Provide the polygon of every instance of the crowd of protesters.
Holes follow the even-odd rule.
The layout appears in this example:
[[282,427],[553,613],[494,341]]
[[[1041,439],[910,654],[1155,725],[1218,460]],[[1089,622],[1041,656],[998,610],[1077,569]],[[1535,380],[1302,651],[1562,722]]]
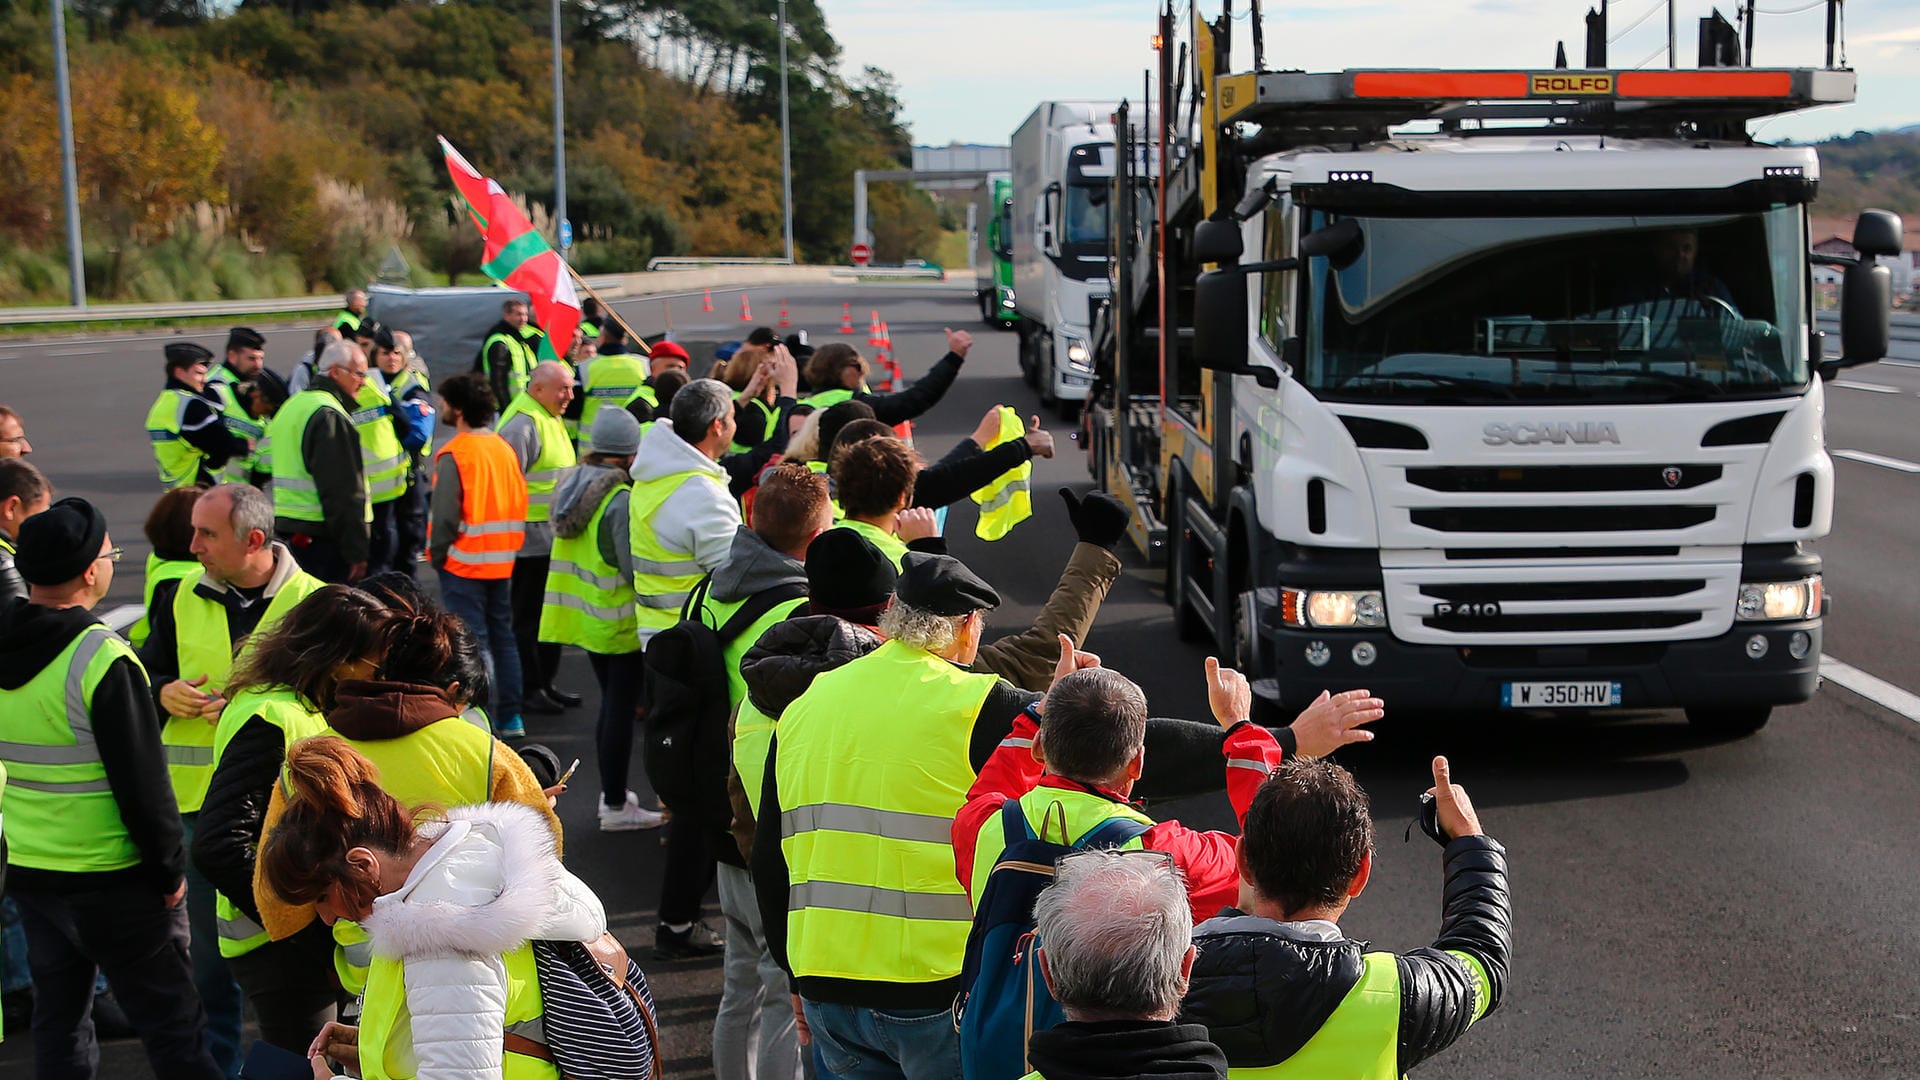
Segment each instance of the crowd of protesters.
[[[1375,851],[1367,795],[1329,755],[1372,736],[1386,704],[1363,690],[1324,695],[1282,728],[1255,724],[1248,680],[1208,659],[1206,718],[1153,716],[1140,686],[1083,648],[1116,578],[1131,511],[1111,496],[1060,491],[1077,543],[1031,625],[987,632],[1002,592],[946,550],[947,508],[971,498],[982,538],[1004,537],[1031,516],[1032,459],[1053,456],[1053,437],[1003,406],[929,465],[910,433],[964,372],[972,337],[948,330],[946,353],[914,383],[876,393],[859,351],[758,330],[711,359],[640,337],[595,308],[563,349],[546,342],[522,301],[508,300],[467,370],[433,381],[405,331],[379,324],[357,289],[284,380],[268,366],[263,335],[235,327],[221,357],[188,341],[165,346],[165,386],[145,419],[162,491],[145,521],[144,617],[121,636],[94,617],[122,557],[106,517],[35,467],[23,417],[0,404],[0,712],[8,1021],[28,1013],[38,1077],[91,1078],[113,1012],[162,1078],[311,1075],[422,1080],[655,1075],[659,1045],[651,991],[567,854],[555,804],[569,782],[539,738],[588,700],[559,681],[564,649],[582,650],[598,687],[592,776],[601,831],[664,830],[653,961],[720,960],[725,976],[711,1041],[718,1080],[1398,1076],[1450,1045],[1502,1001],[1512,946],[1506,863],[1443,759],[1435,759],[1426,830],[1444,847],[1441,930],[1430,947],[1396,955],[1345,937],[1338,923],[1369,881]],[[1226,792],[1236,828],[1210,832],[1149,815],[1140,798]],[[716,889],[722,927],[700,918]]]

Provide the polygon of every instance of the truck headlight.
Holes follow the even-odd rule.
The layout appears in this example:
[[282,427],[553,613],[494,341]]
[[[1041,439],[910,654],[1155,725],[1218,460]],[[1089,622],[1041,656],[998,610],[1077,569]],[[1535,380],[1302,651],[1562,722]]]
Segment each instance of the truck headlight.
[[1066,336],[1066,359],[1071,366],[1083,369],[1091,369],[1089,346],[1085,340],[1074,336]]
[[1796,620],[1817,617],[1821,612],[1823,591],[1822,576],[1816,575],[1800,580],[1785,582],[1744,583],[1740,585],[1736,605],[1736,618],[1742,622]]
[[1379,591],[1282,589],[1281,620],[1288,625],[1301,628],[1377,628],[1387,624],[1383,595]]

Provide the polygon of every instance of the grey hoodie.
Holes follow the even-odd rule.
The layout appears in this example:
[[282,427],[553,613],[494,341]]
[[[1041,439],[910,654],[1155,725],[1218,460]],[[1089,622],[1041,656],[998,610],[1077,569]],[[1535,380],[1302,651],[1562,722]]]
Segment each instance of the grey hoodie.
[[742,525],[735,532],[727,561],[714,571],[711,598],[717,602],[730,603],[742,601],[769,588],[796,583],[804,586],[807,582],[804,563],[772,548],[752,528]]
[[582,535],[608,493],[615,492],[613,499],[601,521],[597,542],[601,558],[618,569],[630,583],[634,573],[629,532],[630,481],[624,469],[612,466],[583,463],[564,472],[557,485],[552,506],[551,523],[555,537],[570,539]]

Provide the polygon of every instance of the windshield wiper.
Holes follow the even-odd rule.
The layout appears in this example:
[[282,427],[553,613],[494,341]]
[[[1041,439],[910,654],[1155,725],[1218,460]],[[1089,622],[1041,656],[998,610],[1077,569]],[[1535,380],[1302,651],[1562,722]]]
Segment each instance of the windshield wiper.
[[1340,387],[1348,391],[1366,389],[1378,384],[1408,381],[1417,381],[1452,389],[1481,391],[1506,399],[1512,399],[1516,397],[1511,386],[1491,380],[1427,372],[1399,372],[1389,374],[1371,375],[1362,380],[1350,380]]

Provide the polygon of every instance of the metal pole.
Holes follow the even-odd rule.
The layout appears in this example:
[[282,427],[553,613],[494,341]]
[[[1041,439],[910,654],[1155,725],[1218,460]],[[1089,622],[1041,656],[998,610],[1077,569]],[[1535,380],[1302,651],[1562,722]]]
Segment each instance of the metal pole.
[[1677,69],[1677,5],[1676,0],[1668,0],[1668,69]]
[[554,109],[555,199],[556,228],[563,260],[570,246],[571,228],[567,216],[566,179],[566,164],[564,138],[564,97],[561,29],[561,0],[552,0],[552,52]]
[[780,112],[782,155],[783,229],[784,256],[789,265],[795,261],[793,225],[791,158],[787,53],[787,23],[785,17],[786,0],[778,0],[779,44]]
[[1837,22],[1840,0],[1828,0],[1826,16],[1826,38],[1825,67],[1833,70],[1835,61],[1835,44],[1837,32]]
[[52,0],[52,35],[58,112],[62,149],[62,180],[65,209],[71,304],[77,308],[85,308],[86,302],[77,184],[77,165],[72,119],[64,19],[65,0]]

